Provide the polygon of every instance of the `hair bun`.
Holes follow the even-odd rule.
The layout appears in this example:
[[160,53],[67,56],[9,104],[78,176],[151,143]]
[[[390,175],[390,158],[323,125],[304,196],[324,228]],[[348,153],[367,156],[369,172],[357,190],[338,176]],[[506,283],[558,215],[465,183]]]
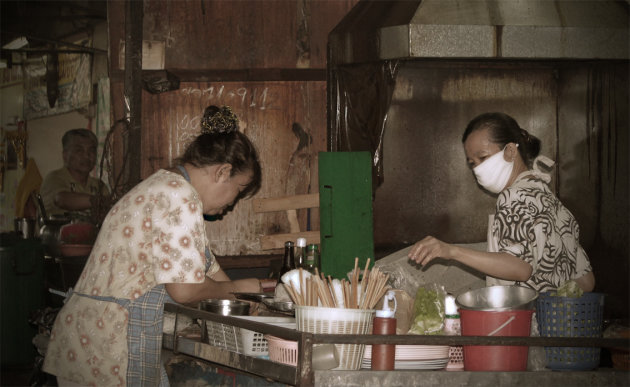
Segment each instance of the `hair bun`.
[[520,128],[521,135],[527,144],[528,143],[531,141],[531,140],[529,132],[527,130]]
[[220,108],[213,105],[206,108],[204,112],[204,116],[201,121],[201,134],[230,133],[238,130],[238,119],[229,106],[224,106]]

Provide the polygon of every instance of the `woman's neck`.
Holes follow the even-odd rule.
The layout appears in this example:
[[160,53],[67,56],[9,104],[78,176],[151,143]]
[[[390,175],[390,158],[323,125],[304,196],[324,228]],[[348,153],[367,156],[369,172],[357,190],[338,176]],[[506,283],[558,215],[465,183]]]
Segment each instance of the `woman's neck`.
[[527,167],[520,158],[517,158],[514,163],[514,167],[511,174],[509,181],[508,179],[507,187],[510,187],[516,180],[518,176],[525,172],[529,170]]

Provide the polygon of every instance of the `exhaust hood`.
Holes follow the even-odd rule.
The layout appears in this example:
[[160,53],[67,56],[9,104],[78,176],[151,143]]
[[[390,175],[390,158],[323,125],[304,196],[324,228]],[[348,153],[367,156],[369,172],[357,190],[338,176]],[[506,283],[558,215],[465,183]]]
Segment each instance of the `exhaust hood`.
[[334,65],[398,59],[433,58],[465,59],[469,58],[506,59],[629,59],[629,42],[628,24],[629,16],[629,2],[622,0],[598,0],[594,1],[570,0],[459,0],[371,1],[364,0],[358,3],[329,35],[330,59]]

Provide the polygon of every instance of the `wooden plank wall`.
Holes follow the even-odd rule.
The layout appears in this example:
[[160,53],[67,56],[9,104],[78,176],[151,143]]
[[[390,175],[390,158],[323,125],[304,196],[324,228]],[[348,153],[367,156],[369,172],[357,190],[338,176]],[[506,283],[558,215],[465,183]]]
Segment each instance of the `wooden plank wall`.
[[[188,143],[199,131],[199,122],[204,109],[208,105],[230,105],[240,119],[241,130],[249,136],[258,148],[263,169],[263,185],[256,197],[274,197],[318,192],[317,153],[326,150],[326,53],[327,35],[357,1],[314,1],[300,0],[278,1],[199,1],[193,2],[144,0],[143,40],[163,41],[166,45],[165,68],[178,75],[181,81],[179,89],[155,95],[142,91],[142,163],[140,167],[143,178],[160,168],[171,166],[171,160],[179,155]],[[206,223],[213,251],[219,255],[252,255],[279,252],[259,250],[259,236],[274,233],[290,232],[285,212],[254,214],[250,200],[245,200],[220,222]],[[124,40],[124,2],[110,2],[109,6],[112,88],[112,101],[114,120],[123,117],[123,72],[118,68],[120,43]],[[298,210],[301,229],[319,230],[319,211],[315,210]],[[299,143],[310,137],[310,143],[299,150]]]

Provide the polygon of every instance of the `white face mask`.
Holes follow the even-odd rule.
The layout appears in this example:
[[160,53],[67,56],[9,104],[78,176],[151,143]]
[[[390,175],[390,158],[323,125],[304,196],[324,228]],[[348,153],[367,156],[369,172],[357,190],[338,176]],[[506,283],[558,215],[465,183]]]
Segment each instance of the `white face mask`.
[[509,162],[504,160],[504,149],[489,157],[473,169],[475,175],[479,184],[491,193],[499,193],[505,188],[513,170],[514,165],[514,161]]

